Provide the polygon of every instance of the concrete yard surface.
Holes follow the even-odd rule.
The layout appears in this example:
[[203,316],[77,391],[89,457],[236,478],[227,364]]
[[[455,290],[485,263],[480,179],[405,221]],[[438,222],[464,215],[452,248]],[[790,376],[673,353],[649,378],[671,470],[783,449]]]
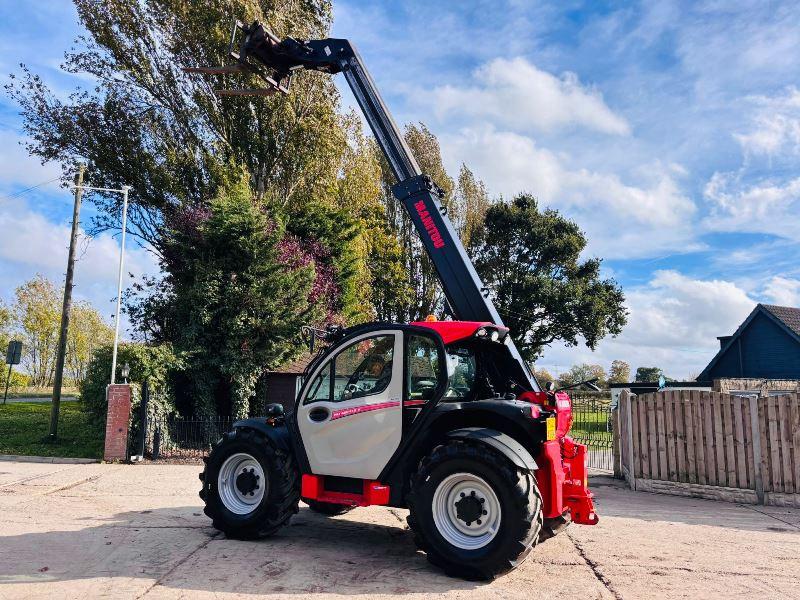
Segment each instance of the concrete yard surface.
[[341,517],[328,518],[312,513],[303,505],[290,525],[273,538],[255,542],[230,541],[210,527],[197,494],[199,465],[40,464],[27,462],[0,462],[0,598],[232,598],[260,596],[303,600],[340,597],[497,598],[800,598],[800,509],[746,506],[628,491],[606,477],[593,480],[601,521],[596,527],[570,526],[565,533],[538,546],[519,569],[493,582],[468,582],[444,576],[417,551],[405,522],[406,511],[379,507],[357,509]]

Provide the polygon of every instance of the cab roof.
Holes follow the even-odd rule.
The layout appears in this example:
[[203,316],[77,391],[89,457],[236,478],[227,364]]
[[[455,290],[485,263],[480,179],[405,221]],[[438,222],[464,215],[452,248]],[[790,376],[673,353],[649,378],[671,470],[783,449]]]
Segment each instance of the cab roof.
[[465,339],[470,338],[482,327],[487,327],[507,332],[507,328],[496,325],[490,322],[468,321],[448,321],[428,320],[420,321],[410,323],[411,325],[430,329],[437,332],[441,337],[445,345]]

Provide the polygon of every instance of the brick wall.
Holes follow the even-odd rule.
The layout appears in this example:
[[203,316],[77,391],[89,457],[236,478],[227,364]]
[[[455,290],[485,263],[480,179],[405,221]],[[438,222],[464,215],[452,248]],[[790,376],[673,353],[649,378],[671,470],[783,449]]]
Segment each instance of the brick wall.
[[124,460],[127,458],[127,448],[129,424],[131,409],[131,386],[126,384],[117,384],[107,386],[107,394],[108,408],[105,440],[104,461]]

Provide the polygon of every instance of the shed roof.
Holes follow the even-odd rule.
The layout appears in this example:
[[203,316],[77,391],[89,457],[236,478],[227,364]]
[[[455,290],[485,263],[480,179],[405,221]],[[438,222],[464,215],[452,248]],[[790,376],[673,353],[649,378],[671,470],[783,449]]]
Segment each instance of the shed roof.
[[800,335],[800,308],[761,304],[762,306],[787,327],[792,330],[795,334]]
[[757,314],[764,314],[784,330],[787,334],[800,343],[800,308],[763,304],[759,303],[737,329],[722,346],[700,375],[697,380],[709,380],[709,372],[725,353],[731,347],[736,343],[738,339]]
[[304,373],[306,368],[315,355],[305,350],[298,358],[287,362],[275,369],[269,371],[269,373],[300,375]]

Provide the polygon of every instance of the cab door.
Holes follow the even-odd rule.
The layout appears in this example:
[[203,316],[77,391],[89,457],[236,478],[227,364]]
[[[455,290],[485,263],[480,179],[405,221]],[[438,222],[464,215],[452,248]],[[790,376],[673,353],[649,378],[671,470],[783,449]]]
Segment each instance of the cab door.
[[368,332],[349,341],[342,349],[322,363],[311,373],[297,409],[297,423],[312,472],[319,475],[331,475],[364,479],[375,479],[399,446],[402,434],[403,352],[403,331],[387,329]]

